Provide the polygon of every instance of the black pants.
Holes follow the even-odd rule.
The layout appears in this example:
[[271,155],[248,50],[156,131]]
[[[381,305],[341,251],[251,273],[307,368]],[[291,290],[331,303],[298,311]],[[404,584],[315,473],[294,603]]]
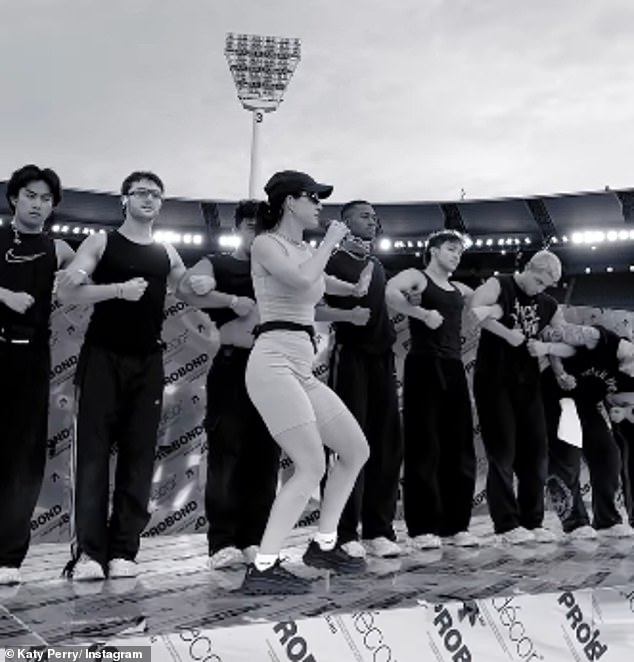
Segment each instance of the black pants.
[[[147,511],[152,482],[158,425],[160,420],[164,377],[162,355],[159,351],[146,356],[126,356],[98,347],[85,344],[81,351],[76,376],[78,403],[75,455],[76,470],[74,500],[74,515],[76,542],[75,559],[82,552],[102,564],[114,558],[134,560],[139,550],[140,536],[150,517]],[[108,518],[109,468],[111,450],[115,443],[118,450],[111,514]]]
[[621,467],[620,450],[608,424],[594,402],[588,403],[577,397],[574,398],[582,429],[582,450],[564,442],[557,437],[557,430],[561,412],[560,399],[571,395],[559,389],[552,370],[548,369],[542,375],[544,402],[549,440],[549,465],[547,485],[552,501],[566,533],[590,523],[582,497],[579,478],[582,452],[588,466],[592,491],[593,525],[596,529],[607,528],[622,521],[616,506],[616,494],[618,490]]
[[405,449],[404,472],[404,515],[409,535],[413,537],[423,534],[447,536],[469,529],[476,474],[472,413],[468,386],[462,361],[437,359],[411,354],[406,357],[404,370],[403,417]]
[[50,355],[48,346],[16,345],[0,341],[0,367],[2,374],[0,381],[0,566],[19,568],[27,553],[30,540],[31,518],[39,496],[45,467],[49,399],[50,367]]
[[[490,375],[476,371],[474,378],[474,393],[483,443],[487,454],[488,470],[486,487],[489,510],[496,534],[503,533],[519,526],[532,529],[542,526],[544,511],[544,491],[547,469],[547,434],[539,378],[524,382],[516,381],[495,382]],[[518,490],[516,498],[513,483],[515,473],[518,480]]]
[[346,345],[337,344],[332,354],[330,368],[330,385],[355,417],[367,438],[370,452],[369,459],[360,473],[342,515],[338,529],[338,539],[342,544],[358,538],[358,527],[360,521],[364,540],[381,537],[396,540],[393,524],[396,508],[403,451],[398,404],[394,357],[391,351],[378,355],[371,355]]
[[209,522],[208,541],[210,555],[230,545],[243,549],[251,545],[259,545],[276,494],[279,470],[280,449],[270,435],[261,417],[249,398],[245,384],[245,372],[250,350],[222,345],[215,358],[207,379],[207,409],[206,426],[208,445],[207,481],[205,496],[206,515]]
[[614,426],[614,436],[621,450],[622,464],[622,486],[625,506],[631,526],[634,526],[634,424],[629,421],[624,421]]

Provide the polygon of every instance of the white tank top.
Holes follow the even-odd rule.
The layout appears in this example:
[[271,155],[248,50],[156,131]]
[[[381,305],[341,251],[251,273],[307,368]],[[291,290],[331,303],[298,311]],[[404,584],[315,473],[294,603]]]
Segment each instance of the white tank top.
[[[325,281],[323,276],[319,278],[308,288],[303,289],[290,287],[268,272],[260,265],[252,262],[252,276],[255,294],[261,323],[272,321],[289,321],[304,325],[313,326],[315,317],[315,306],[322,298],[325,292]],[[312,257],[313,253],[312,248],[306,243],[299,247],[276,235],[268,234],[270,238],[278,242],[292,261],[299,266]]]

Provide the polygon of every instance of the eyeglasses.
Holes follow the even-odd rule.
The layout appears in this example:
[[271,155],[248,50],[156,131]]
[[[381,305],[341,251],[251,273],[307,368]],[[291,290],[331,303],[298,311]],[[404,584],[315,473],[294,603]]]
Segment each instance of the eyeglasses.
[[142,189],[134,189],[136,190],[129,191],[128,195],[137,197],[142,198],[150,198],[153,200],[162,200],[163,196],[162,192],[158,190]]
[[310,192],[302,192],[299,197],[304,197],[308,199],[315,204],[319,204],[322,202],[317,194],[318,193]]

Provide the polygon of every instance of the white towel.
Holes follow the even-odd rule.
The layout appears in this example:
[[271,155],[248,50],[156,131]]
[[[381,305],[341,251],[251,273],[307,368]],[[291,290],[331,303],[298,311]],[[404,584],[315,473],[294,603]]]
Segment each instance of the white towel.
[[578,448],[582,448],[582,428],[574,400],[571,398],[560,398],[561,412],[558,429],[558,437],[563,441]]

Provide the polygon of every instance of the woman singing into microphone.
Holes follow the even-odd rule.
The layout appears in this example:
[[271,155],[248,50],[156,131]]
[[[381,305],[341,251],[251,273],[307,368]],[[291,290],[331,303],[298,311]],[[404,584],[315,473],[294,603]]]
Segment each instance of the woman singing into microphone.
[[294,526],[325,472],[324,445],[333,450],[338,458],[328,477],[322,501],[319,528],[303,557],[305,564],[342,573],[356,573],[365,571],[365,561],[348,555],[337,543],[337,527],[342,511],[361,469],[368,457],[368,446],[360,426],[336,394],[313,376],[312,369],[315,352],[314,309],[326,290],[336,295],[363,296],[369,285],[372,270],[365,270],[356,285],[325,276],[324,269],[332,252],[348,231],[344,223],[332,221],[319,248],[314,251],[303,239],[304,230],[315,230],[319,224],[320,201],[332,193],[333,187],[318,183],[305,173],[284,170],[275,174],[264,187],[268,197],[269,212],[252,247],[252,277],[261,322],[254,332],[257,338],[247,365],[246,384],[249,395],[275,440],[295,464],[294,474],[280,491],[273,505],[255,562],[249,566],[241,590],[249,594],[296,594],[310,591],[310,582],[291,573],[280,565],[279,552],[286,537]]

